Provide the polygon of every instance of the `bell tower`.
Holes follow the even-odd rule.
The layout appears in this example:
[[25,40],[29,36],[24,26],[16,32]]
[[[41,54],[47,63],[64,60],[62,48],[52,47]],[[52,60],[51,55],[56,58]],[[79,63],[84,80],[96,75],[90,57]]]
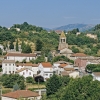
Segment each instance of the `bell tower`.
[[66,37],[63,31],[61,32],[63,33],[61,33],[59,42],[62,43],[66,43]]
[[66,42],[66,37],[63,31],[62,32],[59,39],[59,43],[58,50],[59,52],[64,49],[68,48],[68,44]]

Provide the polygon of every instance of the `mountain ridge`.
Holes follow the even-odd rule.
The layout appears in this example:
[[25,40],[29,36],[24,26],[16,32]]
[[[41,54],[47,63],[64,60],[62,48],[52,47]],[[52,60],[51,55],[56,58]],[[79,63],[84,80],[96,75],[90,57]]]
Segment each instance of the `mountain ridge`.
[[65,25],[58,27],[50,29],[48,28],[43,28],[48,30],[46,31],[53,30],[61,30],[64,31],[62,30],[68,31],[78,28],[80,32],[81,30],[81,32],[84,31],[89,30],[93,28],[95,25],[93,24],[81,24],[77,23],[75,24],[71,24]]

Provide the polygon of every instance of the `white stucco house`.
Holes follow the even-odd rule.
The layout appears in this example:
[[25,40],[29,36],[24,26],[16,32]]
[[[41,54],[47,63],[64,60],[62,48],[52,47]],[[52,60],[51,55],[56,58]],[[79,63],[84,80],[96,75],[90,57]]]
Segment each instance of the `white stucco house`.
[[5,59],[10,60],[15,60],[16,63],[16,61],[23,62],[21,61],[26,60],[26,62],[28,62],[33,59],[36,59],[36,54],[29,53],[25,54],[27,53],[7,53],[5,57]]
[[16,71],[16,73],[17,73],[21,76],[26,77],[24,78],[29,77],[33,77],[34,76],[34,72],[31,70],[27,68],[23,68],[21,69]]
[[25,99],[32,100],[40,100],[41,99],[41,95],[38,94],[40,93],[30,91],[28,90],[16,90],[18,91],[11,92],[4,94],[1,96],[1,100],[22,100],[20,99],[27,100]]
[[2,62],[2,66],[3,74],[13,74],[11,73],[15,74],[16,70],[16,68],[15,61],[13,60],[5,60],[3,61]]
[[93,79],[93,80],[97,80],[100,81],[100,72],[94,72],[92,73]]
[[23,68],[27,68],[33,71],[35,75],[37,74],[38,70],[38,68],[39,64],[26,63],[16,63],[16,70],[19,70]]
[[34,73],[34,75],[37,75],[38,69],[39,64],[32,64],[32,70]]
[[38,71],[41,72],[38,74],[44,77],[44,81],[45,80],[49,78],[53,75],[53,68],[51,63],[49,62],[42,62],[44,63],[40,63],[38,67]]
[[53,72],[54,70],[57,74],[59,69],[60,64],[67,64],[67,62],[65,61],[58,61],[54,63],[53,64]]

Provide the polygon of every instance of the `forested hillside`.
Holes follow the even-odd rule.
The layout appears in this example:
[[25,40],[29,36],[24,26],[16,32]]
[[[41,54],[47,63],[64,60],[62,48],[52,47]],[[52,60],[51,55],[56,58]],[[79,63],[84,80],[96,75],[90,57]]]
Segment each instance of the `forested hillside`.
[[[14,47],[13,45],[20,44],[21,46],[24,41],[24,48],[23,52],[24,52],[28,53],[33,51],[35,50],[40,51],[41,49],[42,53],[45,53],[47,57],[47,54],[52,50],[57,50],[58,45],[59,41],[59,35],[57,34],[53,31],[48,32],[41,27],[38,27],[34,25],[31,25],[26,22],[22,23],[24,24],[15,24],[9,29],[5,27],[0,26],[0,44],[2,44],[4,45],[4,49],[6,49],[9,43],[10,50],[11,49],[15,48]],[[73,50],[72,51],[76,53],[79,52],[83,52],[89,55],[100,56],[100,50],[99,52],[100,46],[100,25],[96,25],[91,31],[87,31],[78,35],[76,33],[80,31],[77,29],[73,29],[72,31],[68,31],[66,35],[66,41],[69,45],[69,48]],[[95,34],[97,35],[97,39],[94,39],[86,36],[87,33]],[[25,48],[30,48],[34,50],[25,50],[27,49]],[[20,29],[19,31],[16,29]],[[27,51],[29,52],[26,52]]]

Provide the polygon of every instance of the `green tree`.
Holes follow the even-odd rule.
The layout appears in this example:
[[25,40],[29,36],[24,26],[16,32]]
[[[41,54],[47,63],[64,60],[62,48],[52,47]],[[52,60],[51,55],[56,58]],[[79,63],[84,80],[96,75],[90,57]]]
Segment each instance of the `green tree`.
[[11,41],[9,47],[9,49],[14,49],[14,46],[13,41]]
[[49,52],[48,57],[48,62],[51,62],[53,58],[52,54],[50,53],[52,52]]
[[13,91],[15,91],[20,89],[17,83],[13,86]]
[[27,87],[26,86],[24,82],[25,81],[21,81],[19,85],[20,89],[23,90]]
[[16,42],[16,51],[19,51],[18,40]]
[[45,57],[43,56],[38,56],[36,60],[35,61],[36,65],[38,63],[45,62]]
[[84,77],[71,80],[67,86],[66,87],[64,94],[60,99],[61,100],[66,100],[67,97],[67,100],[99,100],[100,98],[100,93],[99,95],[100,89],[100,82],[98,81],[93,81],[92,76],[84,76]]
[[56,93],[59,88],[60,88],[61,84],[60,78],[55,74],[53,74],[53,75],[48,81],[47,79],[46,88],[47,91],[46,92],[47,96],[51,95]]
[[26,77],[26,82],[29,83],[34,83],[34,81],[33,77]]
[[0,55],[2,55],[2,49],[0,47]]
[[36,51],[41,51],[43,44],[41,40],[39,39],[37,39],[36,44]]
[[72,48],[72,52],[77,53],[79,53],[79,49],[73,46]]

